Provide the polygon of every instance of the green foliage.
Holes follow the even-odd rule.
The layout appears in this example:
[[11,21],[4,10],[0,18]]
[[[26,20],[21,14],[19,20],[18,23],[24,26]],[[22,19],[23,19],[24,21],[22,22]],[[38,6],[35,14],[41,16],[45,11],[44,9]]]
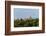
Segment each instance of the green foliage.
[[34,27],[39,26],[39,19],[38,18],[34,19],[21,19],[23,18],[14,20],[14,27]]

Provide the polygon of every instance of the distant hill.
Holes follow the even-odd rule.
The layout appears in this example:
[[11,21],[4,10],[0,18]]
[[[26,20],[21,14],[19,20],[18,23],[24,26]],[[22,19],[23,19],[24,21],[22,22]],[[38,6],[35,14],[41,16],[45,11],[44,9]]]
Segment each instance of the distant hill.
[[30,16],[23,18],[18,18],[14,17],[14,20],[19,19],[20,20],[21,19],[25,20],[30,19],[31,21],[32,17]]

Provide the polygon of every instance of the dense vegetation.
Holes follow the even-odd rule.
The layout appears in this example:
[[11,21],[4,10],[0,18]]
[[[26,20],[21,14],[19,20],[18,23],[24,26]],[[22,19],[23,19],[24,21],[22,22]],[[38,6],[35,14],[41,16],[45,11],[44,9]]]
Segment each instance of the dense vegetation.
[[34,27],[39,26],[39,19],[38,18],[34,19],[29,19],[31,18],[25,19],[21,19],[23,18],[14,20],[14,27]]

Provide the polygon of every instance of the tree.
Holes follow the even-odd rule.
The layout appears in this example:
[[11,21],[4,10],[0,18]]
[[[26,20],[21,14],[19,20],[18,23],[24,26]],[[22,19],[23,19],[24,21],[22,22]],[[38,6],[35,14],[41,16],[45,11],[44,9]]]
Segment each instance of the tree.
[[21,18],[22,19],[18,19],[14,20],[14,27],[34,27],[35,25],[35,27],[39,25],[39,19],[38,18],[34,19],[33,19],[30,17],[27,19],[26,20]]

